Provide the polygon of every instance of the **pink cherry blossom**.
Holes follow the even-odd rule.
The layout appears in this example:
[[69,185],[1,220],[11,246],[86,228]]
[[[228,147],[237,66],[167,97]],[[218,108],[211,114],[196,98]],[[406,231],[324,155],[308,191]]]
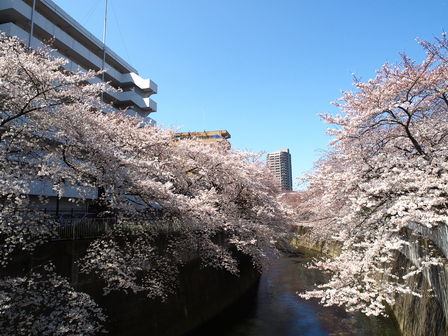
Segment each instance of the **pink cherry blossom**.
[[[50,48],[44,47],[40,50],[30,50],[18,40],[0,35],[0,181],[0,259],[4,267],[18,248],[32,252],[37,245],[55,237],[57,224],[52,224],[44,213],[30,209],[28,194],[37,182],[49,183],[61,198],[70,189],[75,189],[78,195],[70,200],[80,204],[96,193],[99,214],[112,213],[118,217],[113,233],[92,243],[80,265],[82,272],[93,272],[106,281],[105,294],[113,290],[132,292],[145,291],[150,298],[157,296],[164,298],[175,287],[177,270],[192,255],[200,258],[204,267],[223,268],[234,274],[238,273],[238,260],[232,251],[236,249],[252,257],[254,264],[260,267],[268,254],[275,253],[277,239],[287,238],[289,214],[277,198],[276,184],[272,175],[260,159],[262,154],[233,149],[228,143],[207,144],[195,139],[178,141],[174,129],[144,125],[141,120],[100,102],[100,92],[106,90],[120,90],[109,83],[92,84],[101,72],[69,72],[63,68],[68,60],[54,57]],[[60,282],[66,296],[54,295],[50,289],[29,294],[38,300],[51,302],[51,307],[58,307],[56,300],[74,299],[71,311],[63,314],[76,314],[84,301],[90,308],[90,319],[83,315],[82,334],[93,334],[101,328],[102,313],[86,295],[69,289],[67,279],[60,279],[57,273],[45,281],[39,273],[30,271],[19,278],[0,278],[0,305],[8,321],[0,327],[2,331],[19,323],[29,327],[38,323],[33,316],[39,316],[40,329],[51,335],[63,327],[77,334],[74,324],[81,323],[79,319],[67,321],[56,309],[47,320],[37,313],[23,320],[15,318],[24,314],[26,307],[20,303],[10,304],[25,289],[32,292],[34,288],[49,287],[52,280]],[[166,248],[160,251],[154,242],[158,234],[172,235]],[[155,209],[159,210],[157,220],[142,217],[142,210]],[[48,201],[48,194],[39,196],[42,202]],[[40,333],[35,330],[24,330],[24,334]]]
[[[311,238],[319,240],[339,240],[343,246],[342,254],[334,258],[316,262],[316,266],[333,272],[332,280],[315,291],[303,295],[307,297],[320,297],[325,304],[343,305],[349,310],[361,310],[367,314],[384,313],[384,303],[393,304],[396,293],[409,292],[391,272],[391,266],[397,253],[406,242],[400,239],[400,229],[412,221],[428,227],[446,225],[448,217],[447,197],[448,193],[448,40],[445,35],[431,43],[426,41],[419,42],[426,52],[426,59],[418,64],[403,53],[401,62],[397,64],[386,63],[377,73],[376,77],[365,82],[354,79],[355,91],[343,91],[343,97],[333,103],[341,109],[341,114],[335,116],[328,113],[320,115],[324,122],[334,126],[327,131],[332,138],[328,149],[315,164],[313,169],[304,179],[307,187],[301,209],[301,223],[312,227]],[[439,264],[438,258],[432,258],[433,264]]]

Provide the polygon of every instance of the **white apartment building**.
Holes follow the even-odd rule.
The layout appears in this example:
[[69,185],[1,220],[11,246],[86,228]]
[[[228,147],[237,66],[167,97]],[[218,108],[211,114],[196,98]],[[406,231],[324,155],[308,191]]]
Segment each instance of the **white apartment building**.
[[[157,92],[157,86],[152,80],[141,78],[136,70],[94,36],[51,0],[0,0],[0,31],[9,36],[16,36],[26,44],[34,48],[41,46],[43,41],[53,39],[52,47],[56,49],[56,56],[63,56],[69,60],[65,67],[69,70],[74,71],[78,69],[93,70],[107,69],[104,80],[116,88],[121,88],[123,92],[109,93],[104,93],[103,100],[118,109],[127,108],[127,114],[141,116],[147,125],[155,125],[156,123],[149,115],[157,110],[157,104],[149,97]],[[97,197],[95,192],[82,207],[68,201],[70,197],[76,197],[77,193],[75,188],[66,192],[60,200],[52,185],[43,181],[38,181],[29,194],[32,206],[42,208],[51,213],[86,212],[89,204]],[[44,205],[38,199],[38,195],[44,195],[49,196],[49,202]],[[95,78],[94,82],[103,80],[101,78]]]
[[267,154],[267,164],[279,182],[279,186],[280,190],[285,191],[292,191],[292,178],[291,155],[288,149],[281,149],[275,152]]
[[53,2],[49,0],[0,0],[0,31],[9,36],[17,36],[25,43],[34,48],[39,47],[44,40],[54,39],[52,47],[56,49],[55,54],[66,58],[70,61],[66,66],[67,70],[85,69],[99,70],[103,68],[103,59],[105,54],[105,61],[104,68],[108,70],[105,75],[105,81],[116,88],[122,88],[122,92],[104,94],[103,100],[107,103],[112,103],[115,108],[127,108],[129,114],[141,116],[147,124],[154,125],[155,121],[148,116],[157,110],[157,104],[149,97],[157,92],[157,85],[149,79],[142,79],[136,70],[94,36]]

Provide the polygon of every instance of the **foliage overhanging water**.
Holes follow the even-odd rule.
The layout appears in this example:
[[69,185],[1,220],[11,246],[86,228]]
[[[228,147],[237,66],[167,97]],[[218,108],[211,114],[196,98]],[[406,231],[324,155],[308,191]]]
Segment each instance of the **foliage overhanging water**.
[[208,323],[202,328],[194,332],[190,336],[203,336],[207,335],[224,336],[295,336],[299,335],[310,336],[336,335],[341,336],[357,335],[361,336],[400,335],[399,327],[393,318],[366,316],[360,313],[347,313],[340,307],[324,307],[318,303],[317,299],[307,300],[300,298],[296,293],[312,289],[315,284],[323,283],[326,279],[327,275],[318,270],[310,269],[304,267],[317,253],[303,248],[293,255],[284,254],[279,258],[271,261],[270,268],[264,271],[261,277],[259,287],[216,319]]

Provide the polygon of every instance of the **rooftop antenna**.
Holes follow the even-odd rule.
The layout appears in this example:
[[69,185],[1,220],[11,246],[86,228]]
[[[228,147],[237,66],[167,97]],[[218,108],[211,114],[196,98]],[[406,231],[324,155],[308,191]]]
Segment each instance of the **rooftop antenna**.
[[[107,5],[108,1],[106,0],[105,3],[105,13],[104,20],[103,39],[103,52],[102,69],[103,71],[102,76],[102,80],[103,84],[105,80],[105,74],[104,72],[105,68],[106,50],[106,43],[105,45],[106,39],[106,32],[107,14]],[[104,102],[103,99],[103,89],[101,92],[101,101]]]

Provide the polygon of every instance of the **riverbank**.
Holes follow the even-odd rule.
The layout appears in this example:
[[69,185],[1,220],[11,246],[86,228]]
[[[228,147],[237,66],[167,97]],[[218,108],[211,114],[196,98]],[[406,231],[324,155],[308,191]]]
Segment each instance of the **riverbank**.
[[[407,278],[406,283],[413,291],[423,293],[421,297],[409,294],[396,296],[396,302],[390,311],[398,322],[403,336],[448,336],[448,263],[441,250],[432,242],[424,237],[419,233],[409,229],[403,229],[402,233],[410,244],[404,248],[401,253],[397,251],[393,267],[398,274],[403,275],[413,270],[415,266],[419,266],[419,261],[427,255],[436,253],[441,256],[444,261],[442,266],[432,266],[424,270],[423,272]],[[332,256],[339,254],[342,246],[334,242],[311,242],[304,237],[310,231],[309,227],[296,226],[294,231],[300,238],[294,238],[291,243],[297,248],[305,247]],[[431,294],[427,294],[429,289]]]
[[397,336],[401,334],[397,323],[394,319],[381,317],[370,317],[357,313],[348,313],[340,307],[325,307],[319,304],[317,299],[307,300],[300,298],[296,293],[312,289],[315,283],[324,283],[329,276],[316,269],[308,269],[305,265],[319,254],[314,251],[304,248],[300,248],[294,253],[282,253],[281,258],[269,260],[269,268],[262,272],[258,289],[250,295],[244,297],[217,318],[208,323],[203,327],[193,332],[188,336],[261,336],[284,335],[319,336],[337,335],[346,336]]
[[[17,251],[9,264],[2,272],[2,276],[19,276],[40,265],[51,261],[61,275],[69,280],[72,287],[77,291],[89,294],[108,317],[105,326],[109,336],[135,335],[170,336],[176,335],[180,336],[186,334],[220,313],[227,307],[236,301],[258,282],[260,273],[254,266],[250,257],[241,253],[234,252],[239,261],[239,277],[223,269],[217,269],[210,267],[202,267],[200,259],[193,256],[182,265],[179,265],[177,279],[178,285],[175,292],[168,295],[164,302],[160,298],[152,299],[147,297],[145,293],[132,294],[131,290],[127,293],[114,291],[107,295],[103,295],[104,282],[95,273],[86,274],[80,272],[77,261],[85,256],[88,247],[93,239],[80,239],[78,240],[54,241],[38,246],[32,255],[26,251]],[[167,242],[161,237],[157,242],[163,247]]]

